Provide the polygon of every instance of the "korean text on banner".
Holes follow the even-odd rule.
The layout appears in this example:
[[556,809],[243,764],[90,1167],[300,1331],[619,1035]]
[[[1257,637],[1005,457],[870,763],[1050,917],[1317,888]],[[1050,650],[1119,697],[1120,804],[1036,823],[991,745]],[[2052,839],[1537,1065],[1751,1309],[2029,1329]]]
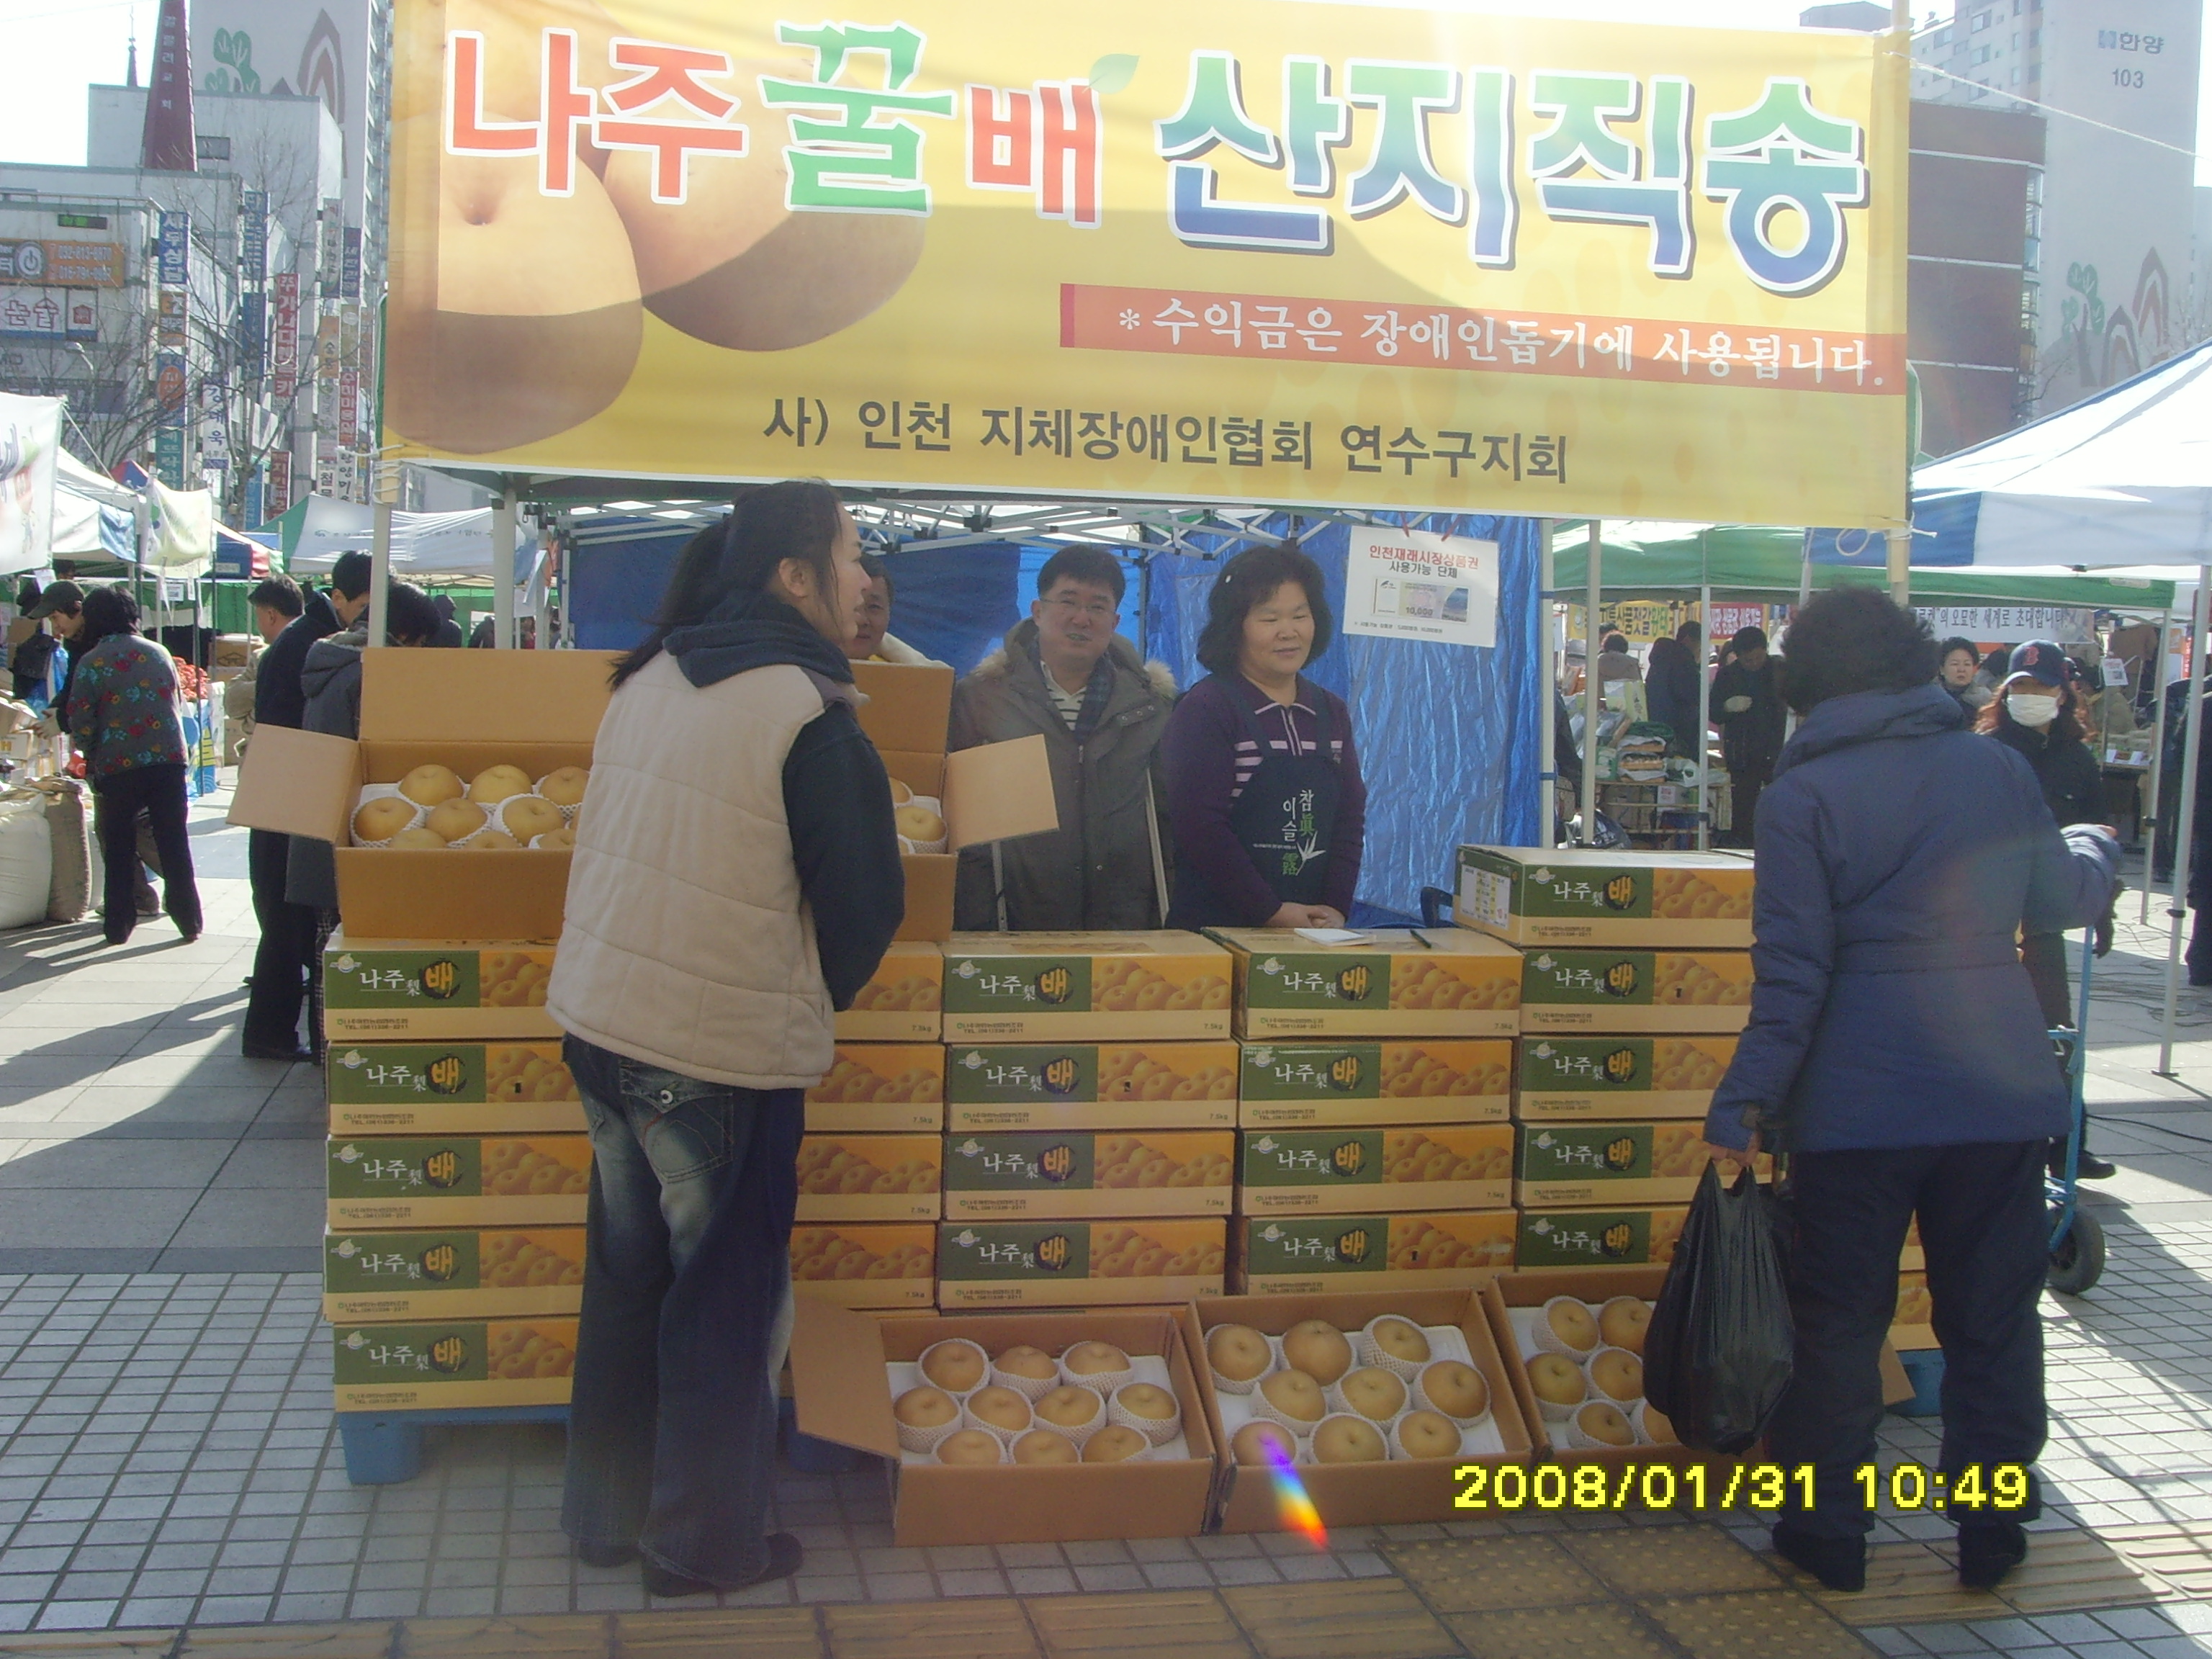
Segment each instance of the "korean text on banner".
[[0,393],[0,574],[42,568],[50,562],[54,490],[63,399]]
[[1831,33],[1746,33],[1251,0],[1039,11],[1011,0],[936,0],[787,14],[690,0],[630,0],[619,27],[591,8],[523,0],[398,0],[386,422],[402,453],[494,466],[695,477],[818,473],[854,483],[1465,511],[1886,526],[1904,510],[1905,57],[1887,39]]

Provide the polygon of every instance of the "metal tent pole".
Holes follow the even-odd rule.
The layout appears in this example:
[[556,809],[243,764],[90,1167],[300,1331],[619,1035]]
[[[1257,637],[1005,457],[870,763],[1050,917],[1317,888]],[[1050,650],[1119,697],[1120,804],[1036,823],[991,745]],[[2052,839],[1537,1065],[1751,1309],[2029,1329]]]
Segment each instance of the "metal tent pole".
[[2173,889],[2168,908],[2170,924],[2159,1074],[2171,1075],[2184,924],[2186,914],[2193,847],[2197,785],[2201,756],[2203,697],[2197,684],[2207,647],[2208,601],[2212,599],[2212,565],[2200,567],[2192,608],[2191,653],[2186,694],[2185,735],[2173,869]]
[[515,544],[518,497],[512,485],[501,490],[492,517],[492,566],[495,648],[509,648],[516,644],[514,604]]
[[1712,823],[1712,805],[1709,729],[1711,682],[1705,668],[1711,645],[1711,588],[1708,570],[1699,589],[1699,650],[1696,662],[1698,690],[1698,715],[1694,744],[1698,763],[1698,848],[1701,851],[1710,850]]
[[2166,675],[2172,617],[2171,605],[2161,613],[2156,661],[2154,737],[2150,776],[2151,811],[2149,830],[2146,836],[2144,876],[2140,900],[2139,922],[2147,925],[2156,860],[2158,828],[2162,811],[2162,764],[2166,714]]
[[1539,725],[1540,757],[1540,794],[1537,819],[1540,846],[1553,846],[1556,842],[1557,767],[1555,708],[1558,693],[1557,671],[1553,650],[1552,599],[1555,568],[1553,544],[1555,520],[1540,519],[1540,597],[1535,610],[1538,634],[1536,653],[1541,673],[1540,690],[1552,695],[1543,697]]
[[372,522],[372,571],[367,637],[371,647],[389,644],[389,599],[391,550],[393,524],[393,501],[399,477],[397,465],[377,456],[371,459]]
[[1597,669],[1599,630],[1598,617],[1601,588],[1601,520],[1592,518],[1588,526],[1585,634],[1585,730],[1583,746],[1580,811],[1583,845],[1595,845],[1598,731],[1602,702],[1601,683]]

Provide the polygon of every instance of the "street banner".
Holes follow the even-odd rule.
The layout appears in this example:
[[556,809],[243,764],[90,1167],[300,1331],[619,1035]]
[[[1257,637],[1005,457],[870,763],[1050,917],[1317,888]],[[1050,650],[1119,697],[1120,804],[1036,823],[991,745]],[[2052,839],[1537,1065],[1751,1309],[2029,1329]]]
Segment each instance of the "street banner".
[[0,393],[0,572],[9,573],[41,568],[51,563],[54,489],[63,405],[63,399]]
[[299,275],[283,271],[275,277],[271,358],[272,394],[280,398],[290,398],[296,391],[297,380],[301,293]]
[[158,216],[157,248],[158,282],[164,286],[184,287],[189,280],[190,214],[180,211],[163,211]]
[[1833,32],[1737,32],[1263,0],[1040,10],[1007,0],[926,0],[821,14],[691,0],[624,0],[613,16],[586,0],[398,0],[386,419],[398,453],[495,468],[693,478],[818,474],[854,484],[1181,500],[1875,526],[1899,521],[1905,494],[1904,299],[1907,58],[1889,38]]
[[147,486],[148,520],[143,562],[148,567],[180,579],[204,574],[213,557],[216,539],[213,496],[209,489],[178,489],[157,479]]

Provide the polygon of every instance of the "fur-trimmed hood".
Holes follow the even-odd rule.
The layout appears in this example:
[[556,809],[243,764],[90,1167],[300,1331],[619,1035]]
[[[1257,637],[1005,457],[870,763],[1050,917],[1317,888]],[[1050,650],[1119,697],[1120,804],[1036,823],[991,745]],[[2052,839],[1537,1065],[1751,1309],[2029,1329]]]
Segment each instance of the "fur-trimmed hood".
[[[1109,643],[1107,658],[1121,672],[1141,676],[1155,693],[1171,701],[1178,693],[1172,671],[1158,659],[1145,660],[1126,637],[1117,633]],[[971,673],[978,680],[1006,680],[1010,673],[1010,653],[1018,652],[1024,659],[1029,657],[1038,631],[1034,620],[1024,620],[1009,631],[1000,647],[981,661]]]

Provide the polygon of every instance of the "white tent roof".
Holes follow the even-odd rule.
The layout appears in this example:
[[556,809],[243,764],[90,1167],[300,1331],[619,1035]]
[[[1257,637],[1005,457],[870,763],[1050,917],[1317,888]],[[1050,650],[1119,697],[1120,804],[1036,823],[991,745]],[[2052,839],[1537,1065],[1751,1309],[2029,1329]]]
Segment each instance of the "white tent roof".
[[[490,575],[493,511],[483,508],[445,513],[394,513],[390,558],[394,571],[405,575]],[[374,509],[370,506],[314,496],[304,515],[298,543],[287,557],[287,568],[295,573],[327,571],[343,552],[370,549]]]
[[2212,342],[2207,342],[2090,399],[1917,471],[1914,479],[1915,564],[1986,566],[2193,567],[2212,557]]

